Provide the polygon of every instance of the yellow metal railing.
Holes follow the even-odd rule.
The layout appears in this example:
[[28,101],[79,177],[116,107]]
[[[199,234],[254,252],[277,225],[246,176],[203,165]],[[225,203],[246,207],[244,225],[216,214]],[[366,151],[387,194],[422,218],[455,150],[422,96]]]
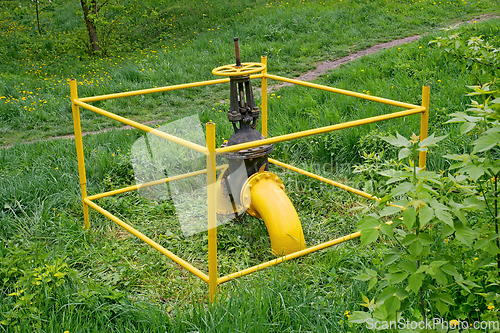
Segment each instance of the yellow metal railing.
[[[217,231],[216,172],[226,166],[216,167],[215,156],[226,153],[310,136],[416,114],[421,114],[420,140],[426,139],[428,132],[429,102],[429,86],[423,86],[422,105],[415,105],[308,82],[268,74],[265,65],[262,73],[249,76],[253,79],[261,79],[261,98],[262,133],[265,139],[216,149],[216,124],[211,122],[206,124],[206,147],[191,142],[88,104],[90,102],[120,98],[225,83],[229,82],[229,78],[191,83],[90,97],[79,98],[77,92],[77,81],[73,79],[70,83],[71,97],[78,165],[84,216],[85,228],[90,228],[88,207],[92,208],[117,224],[204,281],[209,284],[209,300],[214,302],[218,285],[234,279],[283,262],[309,254],[360,236],[360,231],[307,248],[221,277],[217,274]],[[141,184],[134,185],[117,190],[87,196],[85,165],[79,107],[89,110],[206,155],[206,169]],[[146,236],[111,213],[96,204],[94,200],[147,187],[207,173],[207,196],[208,214],[207,218],[208,236],[208,275]],[[293,133],[268,138],[268,123],[267,90],[268,79],[286,82],[299,85],[404,108],[406,110]],[[370,194],[276,160],[269,158],[269,162],[372,200],[376,198]],[[426,168],[426,152],[419,152],[419,168]],[[267,57],[261,57],[261,63],[267,65]]]

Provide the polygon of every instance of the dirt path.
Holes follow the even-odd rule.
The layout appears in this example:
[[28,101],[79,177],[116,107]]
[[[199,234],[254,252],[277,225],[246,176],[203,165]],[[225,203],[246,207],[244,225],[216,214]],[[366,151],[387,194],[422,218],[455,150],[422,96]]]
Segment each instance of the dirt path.
[[[304,81],[312,81],[328,71],[339,67],[343,64],[345,64],[366,55],[370,55],[384,49],[416,41],[423,37],[421,34],[381,43],[333,61],[325,61],[316,64],[316,68],[296,78],[296,79]],[[455,28],[463,24],[470,24],[500,17],[496,14],[483,14],[466,21],[457,22],[449,27],[451,28]],[[118,130],[133,129],[129,126],[122,126],[124,127],[112,128],[108,128],[97,131],[82,132],[82,135],[96,134],[103,133],[113,130]],[[74,139],[74,134],[67,134],[69,135],[58,136],[26,142],[27,143],[58,139]],[[276,91],[283,87],[294,85],[289,83],[283,83],[267,87],[269,92]],[[165,121],[159,120],[141,122],[146,125],[161,123]],[[14,144],[11,144],[0,148],[9,148]]]
[[[416,35],[404,38],[395,40],[389,42],[377,44],[371,47],[354,53],[344,57],[338,59],[333,61],[327,61],[321,62],[316,65],[316,69],[310,71],[300,76],[294,79],[305,81],[309,81],[313,80],[317,78],[328,71],[339,67],[343,64],[350,62],[359,58],[366,55],[370,55],[375,53],[383,49],[419,40],[423,36],[419,35]],[[270,92],[278,90],[283,87],[288,86],[292,86],[293,84],[287,82],[276,85],[271,86],[267,89]]]
[[[332,61],[326,61],[317,63],[316,68],[296,78],[297,80],[310,81],[317,78],[328,71],[339,67],[343,64],[350,62],[366,55],[370,55],[384,49],[416,41],[422,38],[421,34],[394,40],[388,42],[377,44],[371,47]],[[494,18],[499,18],[499,16],[495,14],[485,14],[473,18],[467,21],[461,21],[449,27],[451,28],[455,28],[463,24],[471,24]],[[268,89],[269,92],[278,90],[285,86],[292,86],[293,84],[287,82],[271,86]]]

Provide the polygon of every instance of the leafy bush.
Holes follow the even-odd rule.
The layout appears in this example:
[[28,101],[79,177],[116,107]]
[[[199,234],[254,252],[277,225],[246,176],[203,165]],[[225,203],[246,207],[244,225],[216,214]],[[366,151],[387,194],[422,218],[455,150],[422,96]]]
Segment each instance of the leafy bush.
[[[362,295],[363,305],[368,308],[369,312],[355,311],[348,319],[354,323],[364,323],[373,318],[382,321],[396,321],[402,316],[425,321],[432,315],[448,319],[465,319],[469,322],[481,320],[497,320],[500,303],[499,189],[498,180],[500,173],[500,92],[497,88],[500,57],[499,50],[479,37],[468,38],[467,47],[454,35],[433,41],[465,66],[478,83],[486,78],[492,81],[478,86],[470,86],[471,107],[464,112],[454,112],[447,123],[459,123],[461,135],[475,135],[466,154],[449,154],[444,157],[455,161],[446,172],[437,172],[417,168],[419,154],[438,144],[444,137],[430,136],[421,142],[415,134],[409,140],[400,135],[381,138],[399,149],[398,160],[408,162],[402,164],[399,169],[379,170],[372,154],[366,156],[370,169],[387,178],[385,184],[379,182],[383,191],[389,194],[376,201],[375,210],[357,223],[361,233],[361,245],[368,245],[381,238],[386,240],[386,254],[383,261],[359,275],[355,279],[368,282],[369,291],[377,286],[377,296],[372,299]],[[357,167],[361,172],[368,168]]]

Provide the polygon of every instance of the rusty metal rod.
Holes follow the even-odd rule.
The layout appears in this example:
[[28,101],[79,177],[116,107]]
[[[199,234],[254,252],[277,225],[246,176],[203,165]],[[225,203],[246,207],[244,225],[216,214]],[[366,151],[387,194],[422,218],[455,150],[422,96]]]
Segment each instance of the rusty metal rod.
[[234,37],[235,54],[236,58],[236,67],[240,67],[242,66],[241,62],[239,46],[239,39],[238,37]]

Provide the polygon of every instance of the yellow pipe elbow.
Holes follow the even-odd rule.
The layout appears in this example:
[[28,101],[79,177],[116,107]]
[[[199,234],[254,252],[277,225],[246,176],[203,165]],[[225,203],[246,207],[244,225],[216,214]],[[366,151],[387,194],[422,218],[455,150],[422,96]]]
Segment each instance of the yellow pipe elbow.
[[296,211],[290,200],[284,192],[284,186],[281,180],[274,174],[266,171],[255,174],[249,178],[243,187],[242,192],[242,198],[250,192],[251,198],[251,203],[247,211],[250,215],[263,219],[267,228],[271,243],[271,247],[274,254],[278,256],[287,255],[306,248],[302,227]]

